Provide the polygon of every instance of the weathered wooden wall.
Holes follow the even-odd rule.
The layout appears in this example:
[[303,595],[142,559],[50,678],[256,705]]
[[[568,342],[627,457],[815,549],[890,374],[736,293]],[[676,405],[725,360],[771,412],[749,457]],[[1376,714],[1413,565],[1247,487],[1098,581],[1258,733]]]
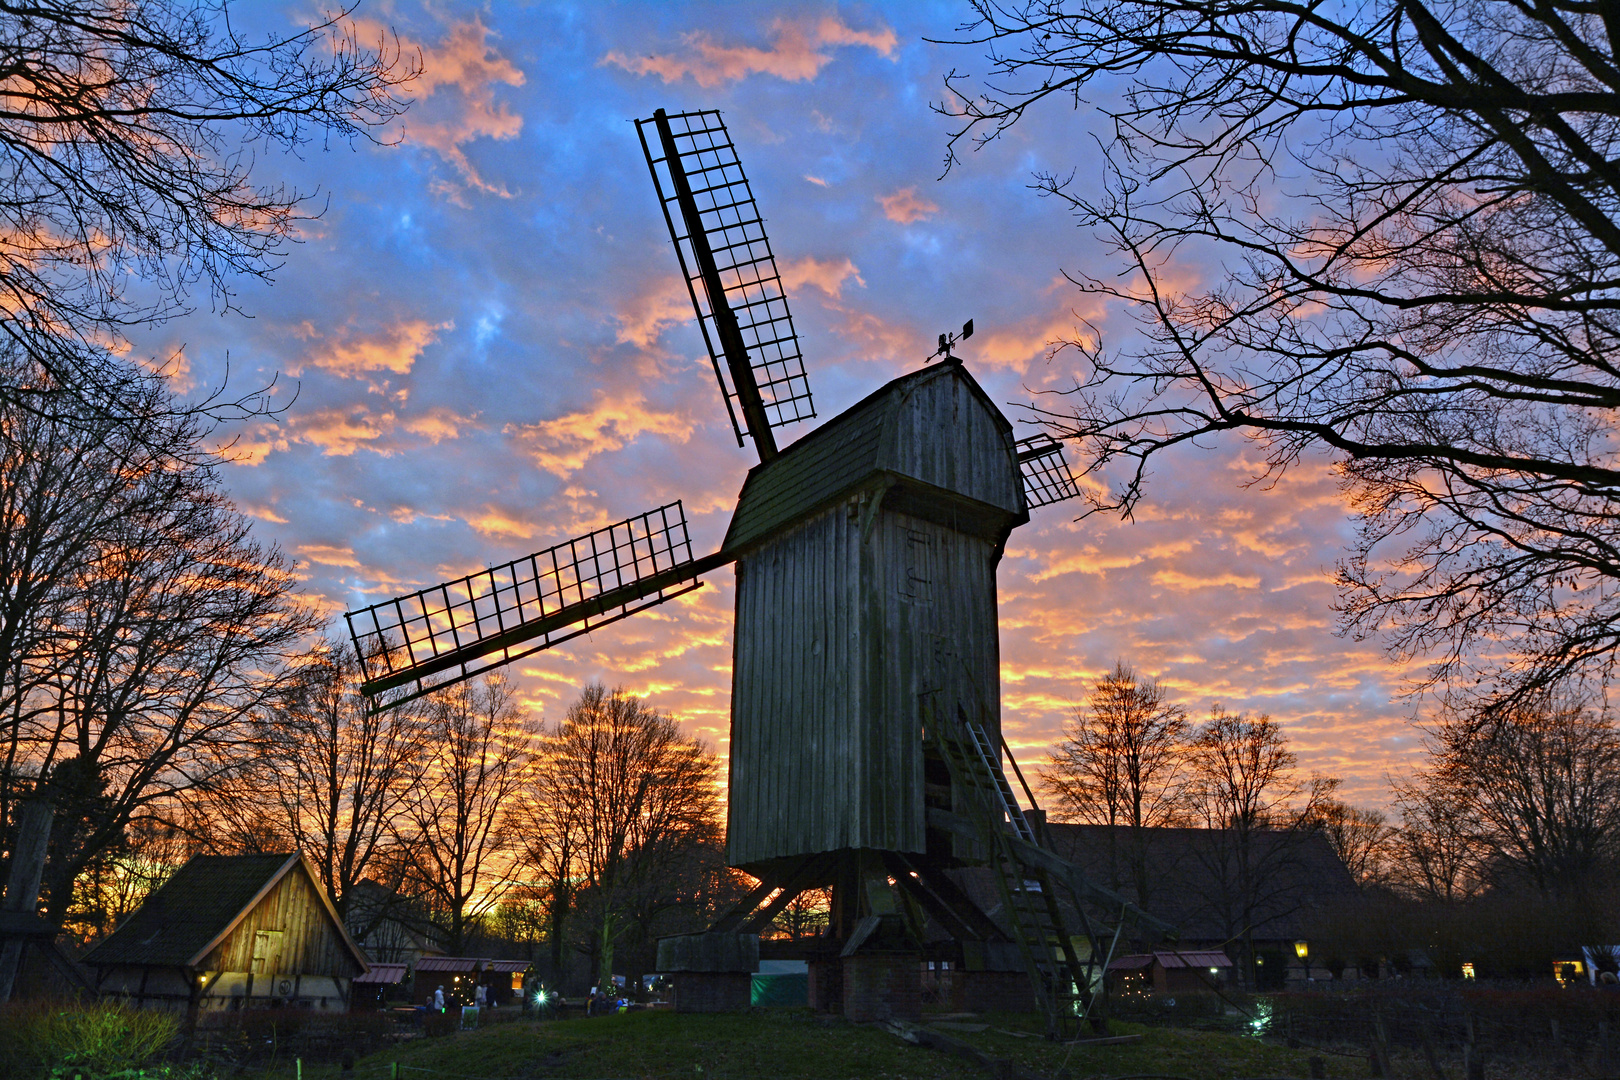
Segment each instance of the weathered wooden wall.
[[[286,874],[259,903],[255,905],[225,939],[206,956],[198,969],[208,971],[329,975],[349,980],[361,971],[340,940],[320,898],[300,867]],[[260,930],[281,933],[274,957],[254,965],[255,937]]]
[[921,700],[929,694],[937,707],[954,710],[959,703],[999,735],[999,655],[995,577],[1002,539],[1024,512],[1021,483],[1007,423],[961,373],[945,369],[901,387],[860,490],[740,556],[737,565],[728,846],[729,863],[745,867],[784,857],[854,848],[916,852],[925,850]]

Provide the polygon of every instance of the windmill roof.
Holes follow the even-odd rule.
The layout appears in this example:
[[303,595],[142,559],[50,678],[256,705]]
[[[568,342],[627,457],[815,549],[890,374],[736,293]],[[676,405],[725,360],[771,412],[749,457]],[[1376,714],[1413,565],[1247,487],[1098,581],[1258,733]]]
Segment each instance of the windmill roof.
[[303,865],[345,945],[363,970],[368,966],[343,929],[323,889],[298,853],[226,856],[197,855],[188,861],[109,936],[83,957],[86,964],[100,967],[125,965],[195,967],[284,876]]
[[899,377],[782,451],[776,458],[749,471],[722,550],[737,554],[861,488],[881,484],[885,475],[925,482],[914,463],[906,463],[893,435],[903,411],[920,388],[940,380],[957,378],[993,419],[1005,439],[1014,486],[1000,496],[1002,510],[1010,519],[1027,520],[1013,444],[1012,428],[999,409],[961,364],[948,361]]

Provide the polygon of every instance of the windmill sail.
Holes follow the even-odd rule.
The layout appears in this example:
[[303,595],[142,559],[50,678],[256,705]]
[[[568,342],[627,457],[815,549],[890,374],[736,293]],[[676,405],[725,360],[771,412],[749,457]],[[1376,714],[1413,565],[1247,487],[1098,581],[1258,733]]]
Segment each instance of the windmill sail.
[[1062,443],[1043,433],[1018,441],[1016,445],[1027,505],[1032,509],[1076,497],[1081,494],[1076,481],[1063,455]]
[[365,675],[362,692],[373,700],[393,690],[381,707],[390,707],[560,643],[700,587],[699,576],[729,561],[717,554],[693,560],[683,505],[678,501],[503,565],[345,614]]
[[770,243],[735,148],[717,111],[668,114],[658,109],[653,118],[635,123],[714,369],[740,446],[746,430],[765,461],[776,455],[773,428],[816,415],[789,309]]

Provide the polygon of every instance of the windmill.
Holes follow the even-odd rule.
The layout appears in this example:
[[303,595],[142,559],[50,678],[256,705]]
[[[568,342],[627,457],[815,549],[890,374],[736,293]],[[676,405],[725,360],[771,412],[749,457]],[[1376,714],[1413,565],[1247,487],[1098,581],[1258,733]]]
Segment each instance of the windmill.
[[[953,353],[973,328],[941,338],[929,365],[897,379],[782,449],[775,430],[816,416],[804,365],[769,239],[736,151],[718,112],[658,113],[635,125],[739,448],[752,441],[757,454],[720,550],[695,557],[681,502],[671,503],[508,563],[347,614],[370,698],[390,707],[617,621],[700,587],[703,576],[733,564],[737,580],[727,862],[756,876],[761,884],[710,928],[717,934],[756,933],[806,888],[832,887],[830,933],[806,947],[825,1004],[856,1012],[907,1011],[894,995],[864,993],[874,970],[916,981],[919,955],[941,955],[970,970],[1022,971],[1053,1026],[1092,1007],[1110,946],[1105,922],[1131,917],[1167,930],[1051,853],[1041,841],[1041,818],[1023,813],[1002,765],[1004,757],[1035,804],[1000,735],[996,572],[1008,536],[1035,509],[1079,494],[1058,442],[1042,434],[1016,441],[1011,425]],[[957,870],[988,867],[996,895],[975,901]]]

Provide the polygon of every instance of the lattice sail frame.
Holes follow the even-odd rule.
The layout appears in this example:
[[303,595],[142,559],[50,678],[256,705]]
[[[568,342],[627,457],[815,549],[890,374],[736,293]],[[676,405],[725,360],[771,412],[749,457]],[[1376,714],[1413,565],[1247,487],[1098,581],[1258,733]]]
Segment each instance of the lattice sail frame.
[[705,567],[693,559],[683,505],[677,501],[502,565],[351,612],[345,616],[365,677],[364,691],[380,709],[391,707],[560,643],[701,586],[695,579]]
[[[770,428],[815,417],[814,406],[789,308],[768,236],[735,148],[717,110],[666,114],[676,148],[677,165],[685,172],[719,275],[723,302],[736,317]],[[636,120],[637,129],[694,308],[740,447],[746,430],[738,416],[743,404],[728,372],[712,301],[703,282],[692,236],[678,202],[670,162],[652,119]]]
[[1043,432],[1018,441],[1016,447],[1027,504],[1032,509],[1077,497],[1082,493],[1064,457],[1062,443]]

